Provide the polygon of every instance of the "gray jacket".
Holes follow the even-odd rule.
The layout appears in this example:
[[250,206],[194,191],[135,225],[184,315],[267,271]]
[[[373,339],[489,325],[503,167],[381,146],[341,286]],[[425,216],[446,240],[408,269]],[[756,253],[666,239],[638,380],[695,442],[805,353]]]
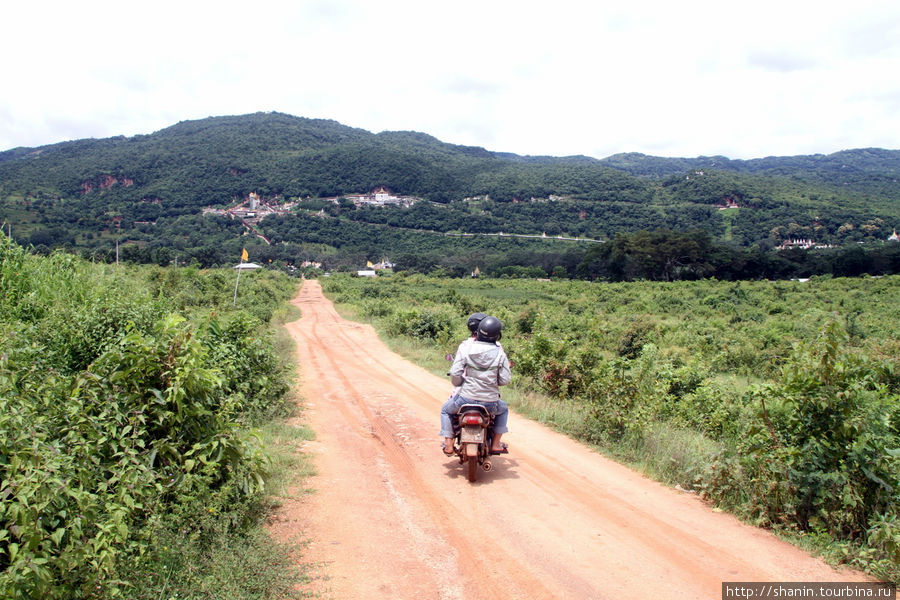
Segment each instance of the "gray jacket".
[[500,399],[499,386],[506,385],[511,381],[511,374],[509,361],[503,349],[494,343],[467,340],[460,344],[450,370],[451,382],[454,386],[460,386],[459,395],[468,400],[478,402],[494,402]]

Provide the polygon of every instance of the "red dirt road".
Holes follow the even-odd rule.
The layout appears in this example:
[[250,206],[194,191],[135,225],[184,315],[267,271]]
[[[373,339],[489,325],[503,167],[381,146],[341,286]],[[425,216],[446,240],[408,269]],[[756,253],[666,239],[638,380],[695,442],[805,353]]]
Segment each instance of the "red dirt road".
[[547,428],[513,414],[510,418],[510,455],[495,458],[495,469],[470,484],[457,460],[444,457],[439,448],[439,408],[450,392],[450,384],[388,351],[370,327],[342,319],[323,295],[318,281],[306,281],[295,301],[304,316],[287,327],[296,341],[306,419],[318,437],[306,448],[313,456],[318,474],[306,483],[316,491],[286,499],[271,530],[277,540],[311,539],[300,560],[314,564],[309,592],[336,599],[650,599],[719,599],[722,581],[843,581],[864,579],[858,572],[839,572],[764,531],[742,524],[732,516],[715,512],[696,497],[660,485]]

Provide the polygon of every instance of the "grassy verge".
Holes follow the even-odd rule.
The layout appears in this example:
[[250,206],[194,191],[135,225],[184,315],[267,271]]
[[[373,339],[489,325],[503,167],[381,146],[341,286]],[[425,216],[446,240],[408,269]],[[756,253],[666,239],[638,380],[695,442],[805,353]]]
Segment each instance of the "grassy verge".
[[258,430],[263,451],[269,458],[266,474],[266,493],[232,504],[224,494],[210,494],[185,503],[155,529],[153,549],[136,568],[119,574],[122,579],[136,583],[124,591],[124,596],[136,600],[205,600],[213,597],[219,600],[286,600],[305,597],[297,590],[307,579],[302,565],[298,565],[294,558],[300,549],[293,545],[274,542],[264,527],[266,518],[278,505],[278,499],[313,473],[310,464],[298,450],[298,445],[313,436],[308,429],[291,425],[284,421],[273,421]]
[[[224,600],[285,600],[304,597],[299,587],[307,581],[304,566],[295,561],[301,550],[297,545],[274,542],[265,528],[266,520],[292,490],[301,489],[303,480],[312,474],[312,466],[300,449],[301,444],[313,437],[312,431],[300,424],[297,414],[286,414],[278,408],[272,415],[283,414],[259,425],[254,431],[261,454],[266,457],[263,490],[249,497],[233,494],[227,489],[215,490],[185,501],[164,521],[157,523],[152,551],[130,569],[119,573],[121,580],[133,582],[123,594],[135,600],[196,600],[212,598]],[[298,318],[301,312],[295,307],[285,304],[274,310],[270,327],[273,351],[289,377],[294,371],[293,343],[283,325]],[[284,404],[291,406],[297,404],[288,400]]]
[[[256,431],[261,451],[266,457],[264,492],[233,503],[226,493],[213,493],[184,503],[179,512],[157,527],[153,551],[134,570],[121,573],[121,579],[138,583],[124,593],[135,600],[198,600],[212,598],[219,600],[287,600],[306,597],[299,589],[307,580],[304,565],[295,559],[303,550],[295,543],[276,543],[265,529],[266,520],[285,497],[292,493],[304,493],[303,481],[314,474],[311,462],[301,449],[302,444],[314,437],[313,432],[300,423],[299,415],[293,414],[263,423]],[[288,372],[294,372],[293,342],[283,325],[300,317],[299,309],[285,304],[275,311],[272,322],[273,348]]]
[[289,455],[309,432],[280,424],[290,411],[290,353],[284,340],[276,353],[272,331],[273,315],[289,318],[288,309],[279,309],[292,294],[296,283],[280,273],[260,272],[247,275],[238,307],[233,304],[234,274],[225,270],[98,265],[61,253],[37,257],[0,235],[0,499],[0,598],[90,599],[291,598],[302,577],[288,548],[271,543],[263,526],[284,478],[305,472]]

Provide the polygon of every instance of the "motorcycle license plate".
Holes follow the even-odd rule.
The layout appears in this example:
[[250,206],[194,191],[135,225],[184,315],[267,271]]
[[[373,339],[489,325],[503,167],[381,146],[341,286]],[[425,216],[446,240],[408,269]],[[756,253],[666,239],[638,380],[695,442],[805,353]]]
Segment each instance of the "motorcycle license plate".
[[485,429],[480,426],[464,426],[461,431],[460,437],[461,443],[467,443],[471,442],[478,443],[483,443],[485,438]]

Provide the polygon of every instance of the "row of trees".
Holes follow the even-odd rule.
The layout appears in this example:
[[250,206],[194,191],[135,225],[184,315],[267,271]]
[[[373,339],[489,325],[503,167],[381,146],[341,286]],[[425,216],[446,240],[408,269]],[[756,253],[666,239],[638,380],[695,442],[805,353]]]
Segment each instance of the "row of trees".
[[714,244],[705,232],[678,233],[664,229],[651,232],[643,231],[618,236],[610,243],[593,247],[586,252],[576,271],[578,278],[624,281],[640,279],[665,281],[707,278],[714,278],[726,280],[799,278],[820,275],[846,276],[900,274],[900,243],[881,243],[868,246],[853,245],[826,250],[763,250],[758,247],[746,249]]
[[328,270],[357,270],[370,260],[392,259],[398,271],[441,274],[453,277],[467,277],[477,270],[484,275],[517,277],[536,276],[615,281],[717,278],[722,280],[799,278],[817,275],[851,276],[900,273],[900,244],[885,242],[849,245],[823,250],[777,250],[762,244],[747,248],[715,241],[714,237],[700,228],[686,233],[663,228],[618,234],[606,243],[576,243],[557,240],[488,236],[457,237],[368,224],[342,219],[295,215],[266,218],[262,228],[274,243],[268,244],[246,232],[240,222],[226,218],[192,216],[161,220],[156,224],[75,242],[75,237],[61,227],[54,231],[34,230],[27,238],[38,253],[46,253],[60,245],[98,262],[116,261],[115,241],[119,241],[118,260],[133,263],[166,265],[229,266],[236,262],[243,248],[248,248],[255,263],[291,271],[305,261],[319,262]]

